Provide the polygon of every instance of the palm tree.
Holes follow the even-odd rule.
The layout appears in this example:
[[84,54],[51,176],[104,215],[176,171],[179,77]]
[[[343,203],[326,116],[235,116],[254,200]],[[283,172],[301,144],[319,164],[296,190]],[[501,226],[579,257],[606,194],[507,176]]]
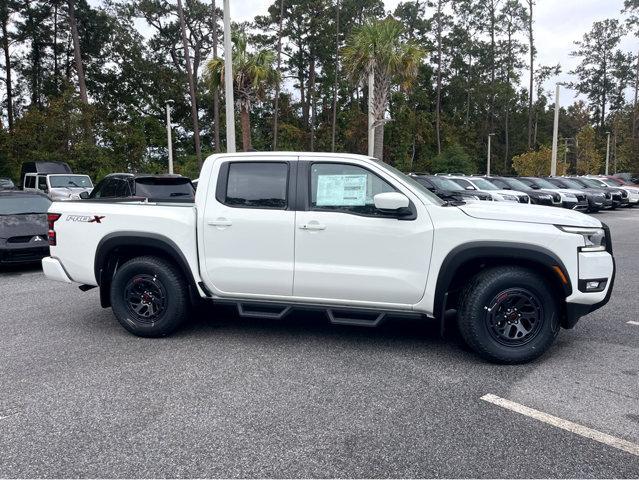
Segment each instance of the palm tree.
[[389,17],[385,19],[370,21],[353,32],[342,52],[344,67],[351,79],[358,81],[365,81],[372,72],[374,80],[374,99],[372,108],[373,124],[375,131],[375,137],[374,156],[383,161],[384,115],[387,107],[391,84],[399,83],[403,90],[408,89],[417,75],[419,66],[426,52],[412,41],[402,41],[401,36],[403,28],[400,22]]
[[[273,66],[275,57],[274,53],[268,50],[260,50],[256,52],[248,52],[247,47],[247,39],[245,33],[234,34],[233,43],[233,80],[234,95],[240,110],[243,150],[248,151],[252,149],[251,139],[250,112],[252,103],[263,99],[271,86],[275,85],[279,78],[279,73]],[[207,72],[212,88],[217,89],[224,85],[224,60],[220,58],[214,58],[207,63]]]

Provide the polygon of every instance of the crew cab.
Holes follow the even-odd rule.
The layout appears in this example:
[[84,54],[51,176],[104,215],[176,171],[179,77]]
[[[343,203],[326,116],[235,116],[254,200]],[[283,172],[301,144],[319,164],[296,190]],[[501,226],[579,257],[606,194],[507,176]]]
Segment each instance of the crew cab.
[[79,283],[82,290],[98,287],[102,307],[111,307],[120,324],[135,335],[154,337],[169,335],[186,319],[191,303],[201,301],[236,304],[239,315],[280,318],[295,309],[318,309],[326,312],[332,323],[374,326],[399,314],[435,319],[444,327],[445,311],[456,310],[459,330],[470,347],[488,361],[511,363],[530,361],[549,349],[561,327],[572,328],[580,317],[604,305],[611,295],[615,270],[609,229],[598,220],[578,212],[536,205],[501,202],[445,203],[416,181],[385,163],[360,155],[281,152],[210,155],[203,167],[194,203],[177,202],[85,200],[53,203],[48,215],[51,256],[42,261],[44,273],[53,280]]

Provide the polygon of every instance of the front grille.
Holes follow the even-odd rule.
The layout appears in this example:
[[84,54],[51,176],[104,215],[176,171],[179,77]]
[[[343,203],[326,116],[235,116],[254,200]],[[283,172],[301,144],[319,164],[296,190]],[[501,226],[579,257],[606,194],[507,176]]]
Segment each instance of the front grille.
[[554,203],[559,203],[561,201],[561,197],[560,194],[556,193],[552,195],[552,199]]
[[582,202],[586,200],[586,196],[582,194],[577,194],[575,195],[578,201],[578,202]]
[[628,194],[627,191],[622,191],[621,193],[621,197],[624,198],[628,198]]
[[519,198],[519,203],[529,203],[529,197],[523,196],[517,198]]
[[605,199],[609,200],[610,198],[611,200],[611,194],[608,192],[604,192],[604,195]]
[[610,195],[615,199],[620,199],[621,197],[621,196],[620,192],[614,192]]

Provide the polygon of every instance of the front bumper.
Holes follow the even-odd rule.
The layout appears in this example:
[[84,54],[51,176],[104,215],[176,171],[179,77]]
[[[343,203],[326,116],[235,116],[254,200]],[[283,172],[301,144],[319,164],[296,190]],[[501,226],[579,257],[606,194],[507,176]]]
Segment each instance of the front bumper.
[[606,280],[605,290],[592,292],[585,292],[577,288],[566,300],[565,316],[562,320],[562,327],[567,328],[573,328],[580,318],[602,307],[608,303],[612,294],[616,272],[615,260],[612,254],[612,243],[609,228],[603,224],[606,235],[607,251],[603,252],[580,252],[578,258],[579,262],[578,275],[578,286],[589,280]]

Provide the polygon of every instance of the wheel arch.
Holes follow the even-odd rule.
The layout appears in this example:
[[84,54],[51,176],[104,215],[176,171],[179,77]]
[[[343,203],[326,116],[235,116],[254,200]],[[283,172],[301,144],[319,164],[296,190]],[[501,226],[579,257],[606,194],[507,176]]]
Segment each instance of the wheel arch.
[[181,272],[188,283],[189,289],[193,292],[197,291],[196,282],[188,262],[180,248],[170,239],[159,234],[140,232],[114,232],[103,237],[97,246],[94,263],[94,273],[100,292],[100,301],[103,308],[110,307],[110,287],[113,276],[118,266],[124,261],[137,256],[154,255],[172,262]]
[[[464,280],[470,278],[484,268],[500,265],[515,265],[530,268],[538,272],[551,282],[555,287],[559,287],[564,297],[568,297],[572,292],[571,280],[566,267],[556,254],[545,248],[532,245],[507,242],[473,242],[456,247],[450,251],[442,263],[437,280],[434,301],[434,317],[443,321],[445,311],[450,299],[449,294],[465,284]],[[566,281],[561,280],[562,274]]]

